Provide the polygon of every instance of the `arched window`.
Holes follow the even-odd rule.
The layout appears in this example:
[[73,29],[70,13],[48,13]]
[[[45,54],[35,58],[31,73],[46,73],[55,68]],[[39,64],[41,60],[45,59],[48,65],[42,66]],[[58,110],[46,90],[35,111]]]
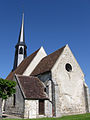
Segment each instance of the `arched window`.
[[23,54],[23,49],[24,48],[20,47],[19,52],[19,54]]

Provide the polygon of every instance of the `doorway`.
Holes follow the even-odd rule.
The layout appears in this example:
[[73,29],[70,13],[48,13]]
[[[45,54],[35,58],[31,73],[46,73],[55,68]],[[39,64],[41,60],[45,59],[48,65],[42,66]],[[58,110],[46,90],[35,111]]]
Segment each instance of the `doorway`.
[[44,114],[45,110],[44,112],[45,107],[44,104],[44,100],[39,100],[39,115],[44,115]]

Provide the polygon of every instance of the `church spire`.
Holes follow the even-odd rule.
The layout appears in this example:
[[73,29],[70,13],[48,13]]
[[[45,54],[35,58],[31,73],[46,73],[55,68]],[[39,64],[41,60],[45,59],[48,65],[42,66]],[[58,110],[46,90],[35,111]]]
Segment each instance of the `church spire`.
[[22,18],[22,23],[20,31],[18,43],[25,43],[24,32],[24,12]]
[[18,42],[15,47],[16,51],[15,49],[15,54],[14,63],[13,70],[15,70],[19,64],[23,61],[26,56],[27,58],[27,52],[26,51],[27,47],[25,43],[24,32],[24,14],[23,12],[22,20],[22,24],[21,25],[19,37]]

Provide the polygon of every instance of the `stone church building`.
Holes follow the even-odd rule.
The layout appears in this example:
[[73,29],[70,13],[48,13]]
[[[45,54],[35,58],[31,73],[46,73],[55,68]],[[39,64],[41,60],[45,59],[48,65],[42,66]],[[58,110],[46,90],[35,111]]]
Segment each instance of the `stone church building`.
[[40,48],[33,53],[29,56],[27,58],[27,47],[25,43],[24,34],[24,18],[22,18],[22,23],[18,42],[15,47],[15,54],[14,65],[12,70],[6,79],[16,81],[17,85],[16,86],[16,93],[10,98],[5,102],[5,113],[12,114],[26,118],[30,118],[49,117],[60,117],[64,115],[77,114],[85,113],[90,111],[89,104],[89,91],[88,87],[85,82],[84,75],[84,74],[74,56],[68,45],[66,45],[63,47],[48,55],[46,53],[43,47]]

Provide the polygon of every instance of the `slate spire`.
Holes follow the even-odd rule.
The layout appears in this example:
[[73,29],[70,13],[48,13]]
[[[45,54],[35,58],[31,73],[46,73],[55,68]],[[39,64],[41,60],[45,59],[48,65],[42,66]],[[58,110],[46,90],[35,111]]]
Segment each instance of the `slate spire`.
[[15,49],[15,54],[14,63],[13,70],[15,70],[19,64],[23,61],[26,56],[27,58],[27,50],[26,52],[27,47],[25,43],[24,29],[24,14],[23,12],[22,20],[22,24],[21,25],[19,37],[18,42],[15,47],[16,51]]
[[22,18],[22,23],[19,36],[18,43],[18,44],[21,43],[25,43],[24,32],[24,12]]

